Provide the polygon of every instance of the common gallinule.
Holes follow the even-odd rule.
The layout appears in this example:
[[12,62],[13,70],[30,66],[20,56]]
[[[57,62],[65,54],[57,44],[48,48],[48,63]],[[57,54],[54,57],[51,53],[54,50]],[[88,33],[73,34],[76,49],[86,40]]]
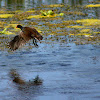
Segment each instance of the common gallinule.
[[42,35],[34,28],[26,27],[22,27],[21,25],[17,25],[16,28],[20,28],[21,30],[20,34],[15,36],[16,37],[12,38],[14,39],[9,42],[9,46],[11,50],[15,50],[24,45],[25,43],[26,45],[26,41],[27,42],[31,39],[33,39],[33,43],[35,46],[39,46],[37,44],[37,40],[35,39],[42,40],[43,39]]

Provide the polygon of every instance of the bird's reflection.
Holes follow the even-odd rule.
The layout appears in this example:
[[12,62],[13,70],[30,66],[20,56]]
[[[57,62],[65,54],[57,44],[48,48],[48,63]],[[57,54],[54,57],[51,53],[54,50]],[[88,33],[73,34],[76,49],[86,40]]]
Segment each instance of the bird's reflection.
[[42,78],[41,80],[38,75],[33,79],[28,81],[25,81],[19,74],[16,69],[11,69],[9,73],[10,79],[11,77],[12,82],[20,85],[26,85],[30,86],[35,85],[41,85],[43,81],[42,82]]

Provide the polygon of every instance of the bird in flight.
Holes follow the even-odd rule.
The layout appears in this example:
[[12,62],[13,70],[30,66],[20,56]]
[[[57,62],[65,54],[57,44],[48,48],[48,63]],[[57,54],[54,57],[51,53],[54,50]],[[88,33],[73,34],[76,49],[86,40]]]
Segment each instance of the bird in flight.
[[17,25],[16,28],[20,28],[21,30],[20,34],[15,36],[9,43],[9,46],[11,50],[15,50],[21,47],[27,43],[30,39],[33,39],[33,43],[35,46],[39,46],[37,44],[37,40],[42,40],[43,38],[43,36],[34,28],[28,27],[24,27],[20,25]]

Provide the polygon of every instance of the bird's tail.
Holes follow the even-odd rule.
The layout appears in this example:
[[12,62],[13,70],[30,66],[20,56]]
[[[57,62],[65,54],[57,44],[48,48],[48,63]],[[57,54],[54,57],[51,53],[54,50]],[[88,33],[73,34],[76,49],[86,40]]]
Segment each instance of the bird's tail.
[[11,69],[9,75],[10,73],[10,76],[13,82],[17,83],[18,84],[25,84],[25,81],[21,78],[19,74],[15,69]]

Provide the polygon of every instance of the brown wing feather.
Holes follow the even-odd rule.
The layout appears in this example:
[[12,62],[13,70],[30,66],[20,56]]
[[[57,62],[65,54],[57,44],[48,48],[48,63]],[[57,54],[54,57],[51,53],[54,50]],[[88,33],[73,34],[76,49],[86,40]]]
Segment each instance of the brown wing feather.
[[17,35],[13,38],[14,39],[9,42],[9,46],[11,50],[15,50],[19,48],[25,44],[27,42],[19,35]]
[[23,33],[24,33],[28,36],[26,37],[32,37],[30,38],[34,37],[38,39],[38,40],[42,40],[43,38],[41,34],[34,28],[26,27],[24,27],[23,31],[22,29]]

